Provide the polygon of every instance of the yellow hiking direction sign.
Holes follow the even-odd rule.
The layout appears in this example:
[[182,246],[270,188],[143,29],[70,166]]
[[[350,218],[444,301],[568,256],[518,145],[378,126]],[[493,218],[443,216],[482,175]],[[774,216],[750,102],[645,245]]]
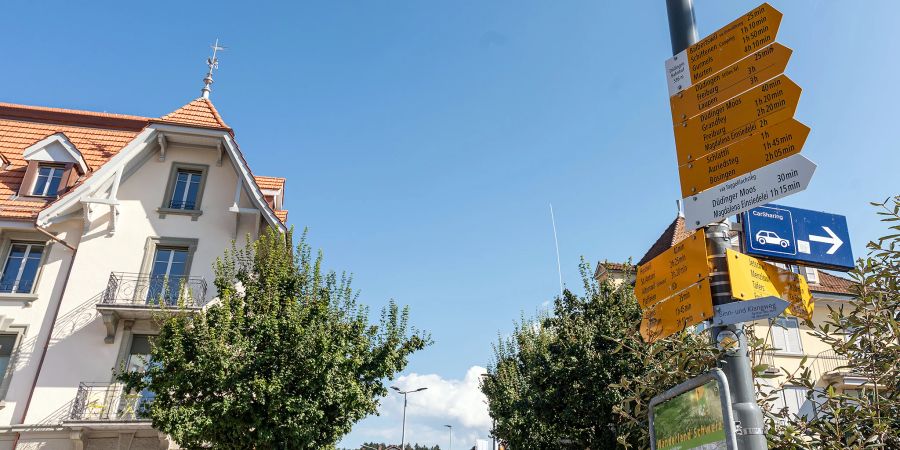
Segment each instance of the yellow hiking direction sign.
[[650,343],[669,336],[691,326],[713,317],[713,309],[711,293],[708,278],[703,278],[702,280],[644,310],[639,332],[645,341]]
[[748,55],[774,42],[783,15],[766,2],[758,7],[713,33],[666,61],[666,70],[670,96],[712,75]]
[[709,153],[680,166],[679,171],[682,195],[686,198],[717,185],[731,180],[800,152],[810,131],[808,127],[794,119],[789,119],[752,134],[746,138],[723,148]]
[[678,164],[682,165],[694,159],[745,138],[751,133],[786,120],[792,117],[798,104],[802,89],[784,74],[772,79],[692,118],[674,127]]
[[811,318],[814,308],[814,304],[806,279],[800,275],[750,256],[728,249],[726,252],[729,275],[733,297],[740,300],[747,300],[768,297],[776,297],[790,302],[788,312],[795,316],[807,319]]
[[707,257],[705,236],[703,230],[698,230],[692,235],[665,251],[648,262],[638,267],[634,291],[641,307],[647,308],[672,295],[690,285],[696,283],[709,274],[709,265]]
[[711,76],[685,89],[670,97],[670,103],[674,125],[678,124],[690,118],[770,79],[783,73],[792,54],[792,50],[776,42],[731,65]]

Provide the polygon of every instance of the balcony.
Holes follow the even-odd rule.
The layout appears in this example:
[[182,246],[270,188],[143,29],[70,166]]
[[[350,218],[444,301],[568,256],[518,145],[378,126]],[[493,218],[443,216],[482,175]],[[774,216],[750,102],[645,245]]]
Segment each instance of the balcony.
[[137,393],[128,393],[124,391],[122,383],[104,383],[82,382],[79,386],[70,415],[67,422],[149,422],[145,415],[146,409],[152,401],[152,395]]
[[[796,358],[798,362],[804,356],[808,358],[805,366],[809,368],[812,381],[816,382],[823,381],[827,383],[835,383],[842,385],[860,384],[865,381],[865,377],[855,373],[846,365],[850,362],[845,356],[840,355],[829,349],[815,355],[787,355],[769,351],[762,353],[759,363],[768,365],[766,372],[771,374],[784,373],[776,363],[776,359],[781,359],[783,363],[785,358]],[[791,371],[797,366],[784,367]]]
[[149,319],[160,313],[175,313],[201,309],[206,304],[207,284],[204,278],[186,276],[176,277],[156,276],[145,274],[115,272],[110,275],[107,286],[97,306],[98,313],[100,312],[107,329],[106,343],[113,343],[119,320],[130,320]]

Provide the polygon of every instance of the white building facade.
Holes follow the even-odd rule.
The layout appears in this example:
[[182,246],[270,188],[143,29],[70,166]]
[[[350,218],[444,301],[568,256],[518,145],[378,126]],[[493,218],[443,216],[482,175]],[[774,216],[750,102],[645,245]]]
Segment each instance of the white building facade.
[[174,445],[139,414],[143,403],[152,401],[152,392],[126,392],[114,381],[117,370],[146,362],[150,339],[157,332],[154,315],[197,311],[216,297],[212,264],[234,240],[240,245],[271,227],[283,232],[288,211],[283,210],[284,178],[253,177],[230,129],[207,98],[199,98],[160,119],[0,103],[0,310],[0,449],[164,449]]

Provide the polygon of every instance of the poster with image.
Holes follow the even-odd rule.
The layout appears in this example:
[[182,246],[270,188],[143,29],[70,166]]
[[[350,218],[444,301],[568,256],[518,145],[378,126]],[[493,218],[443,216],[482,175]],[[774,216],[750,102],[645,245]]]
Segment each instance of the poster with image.
[[713,380],[660,404],[655,407],[654,416],[655,437],[657,450],[727,450],[726,438],[718,383]]

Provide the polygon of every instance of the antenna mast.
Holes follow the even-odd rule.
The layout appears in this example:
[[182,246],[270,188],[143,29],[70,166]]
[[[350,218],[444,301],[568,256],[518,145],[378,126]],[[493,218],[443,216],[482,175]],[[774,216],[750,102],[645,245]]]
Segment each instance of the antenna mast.
[[556,250],[556,254],[558,273],[559,277],[560,295],[562,297],[564,291],[563,284],[563,280],[561,272],[560,256],[558,242],[557,232],[555,222],[555,218],[552,205],[552,202],[550,202],[550,209],[551,219],[553,227],[554,238]]

